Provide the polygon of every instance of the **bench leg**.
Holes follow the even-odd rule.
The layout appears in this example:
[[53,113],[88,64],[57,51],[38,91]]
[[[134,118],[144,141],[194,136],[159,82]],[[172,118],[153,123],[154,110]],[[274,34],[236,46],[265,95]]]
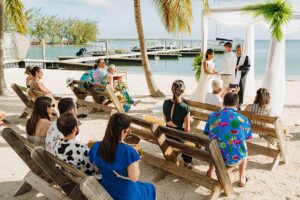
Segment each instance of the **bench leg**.
[[209,200],[213,200],[218,199],[221,193],[222,189],[220,185],[219,185],[215,186],[215,187],[212,192],[210,196],[209,195]]
[[14,195],[14,197],[24,194],[32,190],[32,186],[25,181],[24,180],[21,186],[20,186]]
[[270,170],[271,171],[275,170],[276,168],[279,164],[280,160],[282,156],[281,153],[278,153],[278,154],[274,159],[271,165]]
[[24,112],[23,112],[20,117],[21,118],[26,118],[30,115],[28,113]]
[[165,179],[165,178],[167,174],[167,172],[164,172],[166,171],[160,169],[156,174],[152,181],[155,182],[157,182],[161,180]]

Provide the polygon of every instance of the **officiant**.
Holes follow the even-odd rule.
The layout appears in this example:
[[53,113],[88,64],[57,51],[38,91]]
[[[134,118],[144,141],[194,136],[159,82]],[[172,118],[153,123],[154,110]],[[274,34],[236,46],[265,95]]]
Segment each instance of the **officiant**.
[[240,44],[236,46],[236,50],[237,62],[235,72],[235,83],[238,84],[240,89],[238,93],[239,97],[239,108],[240,110],[242,103],[243,105],[244,94],[246,82],[247,75],[251,66],[250,63],[249,57],[245,54],[244,54],[242,46]]

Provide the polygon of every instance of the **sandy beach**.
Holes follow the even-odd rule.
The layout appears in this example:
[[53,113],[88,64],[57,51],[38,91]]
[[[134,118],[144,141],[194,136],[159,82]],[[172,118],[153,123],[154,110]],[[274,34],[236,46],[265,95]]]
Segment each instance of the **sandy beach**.
[[[237,183],[238,173],[234,173],[234,195],[230,197],[221,196],[220,199],[247,199],[251,200],[264,199],[285,200],[300,199],[300,154],[297,153],[300,148],[300,83],[300,78],[293,77],[293,81],[287,78],[286,85],[286,104],[282,116],[283,125],[291,135],[287,140],[289,163],[278,167],[275,171],[271,172],[267,170],[272,159],[259,155],[249,157],[249,163],[247,167],[247,174],[253,179],[243,188],[238,188]],[[0,136],[0,199],[25,199],[30,200],[41,199],[46,199],[43,195],[34,190],[28,193],[15,198],[13,196],[14,192],[20,185],[28,169],[18,156]],[[155,183],[158,195],[158,199],[168,199],[172,200],[187,199],[207,199],[209,191],[201,187],[172,175],[167,175],[165,179]],[[143,74],[128,74],[129,93],[136,99],[143,101],[128,113],[140,117],[144,114],[151,114],[162,117],[159,109],[164,99],[150,97],[148,91],[145,79]],[[6,82],[10,91],[10,96],[0,97],[0,111],[4,111],[7,115],[9,120],[19,124],[21,129],[25,128],[26,120],[18,118],[23,110],[24,105],[11,89],[10,86],[13,82],[25,86],[25,80],[24,69],[5,69]],[[66,78],[72,77],[78,80],[82,73],[78,71],[56,70],[44,70],[43,82],[53,93],[59,96],[69,96],[75,98],[70,88],[66,87]],[[106,128],[108,117],[102,113],[89,114],[87,118],[81,119],[82,125],[80,126],[81,142],[85,143],[90,139],[101,140]],[[157,84],[162,91],[167,95],[171,94],[170,88],[172,83],[175,79],[180,79],[184,81],[186,85],[186,89],[185,96],[189,96],[194,90],[197,84],[193,76],[172,76],[158,75],[154,77]],[[148,165],[141,163],[141,180],[151,182],[158,169]],[[142,142],[142,147],[144,151],[155,153],[160,151],[158,148],[146,142]],[[197,162],[196,165],[202,172],[208,168],[203,163]],[[261,86],[262,80],[256,80],[256,89]],[[252,102],[253,98],[247,98],[246,102]],[[0,126],[0,131],[4,128]]]

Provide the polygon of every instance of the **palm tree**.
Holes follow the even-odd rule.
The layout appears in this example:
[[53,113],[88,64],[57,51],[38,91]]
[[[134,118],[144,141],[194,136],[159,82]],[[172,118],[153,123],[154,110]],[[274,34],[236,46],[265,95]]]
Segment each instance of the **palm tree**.
[[3,24],[4,20],[4,13],[5,11],[5,16],[9,18],[16,27],[18,31],[19,32],[23,34],[26,32],[26,19],[25,14],[24,7],[21,1],[19,0],[0,0],[0,51],[0,95],[6,94],[6,87],[4,75],[3,56],[3,45],[2,45],[4,33],[4,28]]
[[292,18],[293,14],[293,8],[291,3],[286,0],[271,0],[269,1],[264,3],[260,3],[246,6],[242,9],[246,12],[250,12],[255,18],[259,17],[263,17],[264,18],[266,22],[270,23],[270,28],[272,36],[275,40],[280,41],[283,39],[284,35],[282,28],[283,25],[286,24]]
[[151,96],[156,97],[165,97],[165,96],[157,87],[154,81],[151,70],[150,71],[150,66],[147,53],[144,35],[141,16],[141,11],[140,0],[134,0],[134,9],[136,25],[138,35],[139,43],[141,54],[142,61],[147,84],[149,92],[150,92]]

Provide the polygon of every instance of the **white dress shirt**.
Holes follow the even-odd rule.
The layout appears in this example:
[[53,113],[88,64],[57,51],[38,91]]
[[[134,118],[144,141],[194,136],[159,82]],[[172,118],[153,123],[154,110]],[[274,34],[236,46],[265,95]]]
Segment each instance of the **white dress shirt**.
[[232,51],[230,52],[225,52],[224,55],[221,66],[220,74],[226,74],[231,75],[235,74],[235,70],[237,63],[237,57]]

